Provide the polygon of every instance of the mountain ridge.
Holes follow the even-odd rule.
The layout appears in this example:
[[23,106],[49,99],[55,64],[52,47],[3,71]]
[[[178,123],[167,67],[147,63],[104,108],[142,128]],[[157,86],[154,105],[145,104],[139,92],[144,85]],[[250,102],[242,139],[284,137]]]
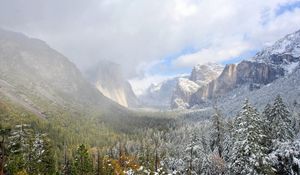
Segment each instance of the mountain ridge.
[[216,79],[212,81],[207,85],[201,88],[194,94],[189,103],[190,106],[201,105],[201,104],[224,95],[240,86],[246,85],[247,84],[250,91],[257,89],[272,82],[281,77],[287,76],[287,75],[292,73],[299,67],[300,57],[300,30],[299,30],[291,34],[289,34],[277,41],[271,46],[267,47],[261,51],[256,54],[253,58],[246,59],[237,64],[232,64],[226,65],[221,75]]

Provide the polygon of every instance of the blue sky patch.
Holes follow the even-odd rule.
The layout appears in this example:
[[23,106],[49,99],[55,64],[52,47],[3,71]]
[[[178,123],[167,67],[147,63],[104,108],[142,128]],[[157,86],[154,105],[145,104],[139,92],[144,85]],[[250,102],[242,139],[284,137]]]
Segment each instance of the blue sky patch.
[[297,8],[300,8],[300,1],[296,1],[296,2],[284,4],[279,6],[276,11],[275,14],[277,16],[279,16],[287,12],[292,11]]

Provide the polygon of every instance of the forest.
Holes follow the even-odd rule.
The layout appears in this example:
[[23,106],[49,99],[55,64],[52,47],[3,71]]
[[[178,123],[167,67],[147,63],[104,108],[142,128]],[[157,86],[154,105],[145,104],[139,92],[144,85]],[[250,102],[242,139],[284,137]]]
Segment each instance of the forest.
[[[57,134],[58,130],[48,124],[38,123],[22,123],[6,125],[1,125],[0,132],[0,154],[0,174],[27,175],[51,174],[72,175],[79,175],[142,174],[203,174],[207,175],[228,174],[251,174],[255,175],[266,174],[300,174],[300,151],[299,128],[300,115],[295,110],[299,106],[297,102],[288,107],[279,95],[272,104],[267,104],[263,111],[259,111],[246,99],[240,111],[235,117],[224,116],[217,106],[213,115],[209,119],[195,122],[179,118],[162,128],[138,128],[129,133],[121,133],[111,132],[106,139],[111,141],[104,145],[96,145],[92,143],[82,143],[78,140],[72,142],[61,135]],[[1,117],[11,118],[12,112],[8,113],[8,108],[1,106]]]

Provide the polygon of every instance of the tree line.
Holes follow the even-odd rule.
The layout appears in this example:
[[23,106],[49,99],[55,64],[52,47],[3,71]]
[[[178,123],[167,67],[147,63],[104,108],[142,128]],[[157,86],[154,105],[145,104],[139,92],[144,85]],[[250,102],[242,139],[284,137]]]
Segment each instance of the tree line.
[[6,174],[21,175],[57,174],[66,175],[81,175],[140,174],[191,174],[216,175],[221,174],[225,175],[246,174],[256,175],[271,174],[300,174],[300,148],[299,125],[299,114],[293,110],[289,110],[281,97],[277,96],[272,104],[267,104],[264,110],[260,112],[246,100],[237,116],[232,118],[224,117],[221,111],[216,108],[214,113],[209,120],[192,123],[181,122],[181,126],[175,125],[162,130],[154,129],[145,129],[133,130],[137,134],[133,136],[124,135],[116,140],[115,144],[105,147],[101,147],[84,144],[78,146],[63,144],[62,151],[57,151],[57,144],[52,141],[46,133],[42,133],[25,124],[17,125],[13,128],[0,128],[0,175]]

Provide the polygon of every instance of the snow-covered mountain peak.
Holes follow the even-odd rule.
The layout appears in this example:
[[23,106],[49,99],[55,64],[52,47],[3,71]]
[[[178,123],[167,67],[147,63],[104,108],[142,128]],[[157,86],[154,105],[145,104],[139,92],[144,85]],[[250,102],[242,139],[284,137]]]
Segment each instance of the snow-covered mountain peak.
[[270,54],[290,54],[295,57],[299,57],[300,55],[300,30],[296,32],[288,35],[281,39],[276,42],[275,43],[274,45],[265,49]]
[[194,67],[191,74],[190,79],[190,80],[195,82],[200,85],[202,85],[206,84],[220,75],[224,68],[222,65],[215,63],[208,63],[204,64],[199,64]]
[[217,63],[212,62],[208,62],[203,64],[196,64],[198,65],[194,66],[193,70],[194,69],[199,71],[205,69],[213,70],[217,70],[221,68],[223,68],[223,66]]
[[198,90],[199,86],[198,84],[188,79],[184,78],[179,78],[178,81],[178,86],[182,91],[192,93],[196,92]]
[[268,64],[268,65],[272,65],[274,67],[282,68],[286,74],[288,74],[292,72],[298,67],[300,60],[300,30],[299,30],[295,32],[287,35],[273,44],[273,45],[264,49],[260,52],[255,55],[254,58],[250,59],[249,61]]
[[266,62],[275,61],[267,58],[273,58],[269,56],[276,55],[289,55],[295,58],[299,58],[300,56],[300,30],[299,30],[295,32],[287,35],[273,44],[273,45],[266,48],[261,51],[262,52],[257,53],[255,57],[254,58],[255,61]]

